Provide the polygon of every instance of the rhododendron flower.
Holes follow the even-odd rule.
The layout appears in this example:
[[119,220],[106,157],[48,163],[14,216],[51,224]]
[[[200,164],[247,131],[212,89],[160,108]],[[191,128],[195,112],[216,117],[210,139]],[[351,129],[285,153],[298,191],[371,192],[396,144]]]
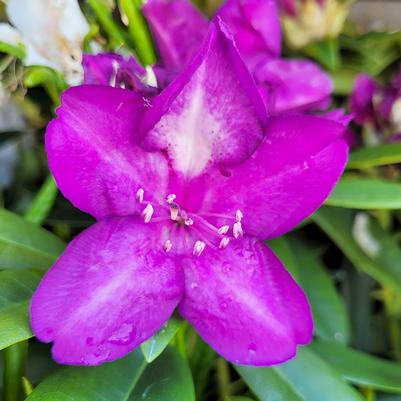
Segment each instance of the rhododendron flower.
[[[84,38],[89,31],[89,27],[81,11],[77,0],[61,0],[57,1],[47,0],[8,0],[6,10],[10,21],[16,29],[9,27],[9,29],[1,28],[0,33],[0,39],[15,46],[17,36],[25,44],[26,52],[25,65],[43,65],[62,72],[69,84],[74,85],[82,82],[82,47]],[[14,35],[10,34],[13,29]]]
[[[268,110],[274,114],[278,114],[289,111],[308,111],[326,108],[330,102],[330,96],[333,86],[330,77],[316,64],[307,60],[290,60],[280,59],[281,43],[280,21],[277,6],[275,0],[227,0],[217,13],[229,27],[234,37],[237,48],[257,83]],[[198,47],[206,32],[207,22],[204,16],[187,0],[148,0],[143,9],[155,38],[160,53],[162,65],[167,68],[174,67],[177,71],[189,61],[190,57]]]
[[398,134],[401,133],[401,68],[392,78],[390,83],[384,87],[367,74],[359,74],[356,79],[352,93],[351,93],[349,105],[351,110],[355,116],[355,121],[359,124],[369,124],[373,127],[375,131],[386,136],[396,136],[398,139]]
[[311,341],[313,327],[310,310],[306,297],[275,255],[261,240],[273,238],[290,230],[319,207],[329,194],[342,172],[347,158],[347,145],[342,138],[343,126],[335,122],[311,116],[297,116],[268,118],[256,87],[235,46],[228,30],[220,20],[212,23],[207,37],[192,61],[160,95],[146,101],[140,92],[97,85],[86,85],[69,89],[63,95],[57,118],[50,123],[46,135],[46,146],[50,168],[63,194],[77,207],[95,217],[98,222],[75,238],[44,278],[33,297],[31,307],[32,329],[40,341],[53,342],[53,357],[61,363],[92,365],[122,357],[160,329],[176,308],[214,349],[229,360],[240,364],[269,365],[282,362],[294,356],[298,345]]

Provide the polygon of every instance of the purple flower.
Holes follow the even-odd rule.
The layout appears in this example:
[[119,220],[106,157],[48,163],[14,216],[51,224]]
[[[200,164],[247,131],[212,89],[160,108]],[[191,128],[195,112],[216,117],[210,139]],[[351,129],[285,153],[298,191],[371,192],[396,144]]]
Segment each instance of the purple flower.
[[374,79],[368,75],[364,74],[360,74],[356,78],[353,91],[350,98],[350,108],[354,115],[354,120],[359,124],[363,124],[368,121],[372,122],[375,118],[373,104],[373,97],[378,87],[378,86]]
[[350,98],[349,106],[351,110],[355,115],[355,120],[359,125],[370,124],[375,131],[386,137],[391,137],[392,141],[395,134],[398,139],[401,129],[401,70],[394,76],[389,84],[385,86],[380,85],[375,79],[365,74],[358,75],[355,81],[354,88]]
[[[152,69],[147,70],[139,64],[132,56],[126,59],[121,55],[114,53],[101,53],[96,55],[84,54],[83,56],[84,84],[108,85],[116,87],[120,87],[142,92],[144,94],[151,95],[157,93],[157,79],[156,75]],[[148,79],[150,73],[152,76]]]
[[345,127],[335,122],[311,116],[267,117],[256,87],[225,26],[219,22],[212,24],[205,41],[193,59],[177,78],[157,97],[147,100],[138,92],[98,85],[86,85],[69,89],[63,95],[57,118],[49,124],[46,135],[46,146],[50,167],[63,194],[77,207],[95,217],[99,221],[74,239],[57,262],[45,276],[33,297],[31,308],[31,320],[34,333],[43,342],[53,342],[53,357],[61,363],[92,365],[122,357],[160,329],[176,308],[211,346],[228,360],[241,364],[268,365],[282,362],[294,356],[298,345],[307,344],[312,338],[313,326],[310,309],[304,294],[277,258],[262,241],[288,232],[319,207],[329,194],[342,172],[347,158],[348,148],[342,136]]
[[[308,111],[325,108],[329,105],[332,88],[332,82],[329,76],[321,70],[319,66],[310,61],[296,60],[284,60],[279,58],[281,50],[281,38],[280,23],[277,6],[275,0],[227,0],[217,13],[229,27],[241,56],[254,77],[260,89],[262,96],[269,111],[276,114],[291,111]],[[144,11],[153,33],[161,56],[162,66],[169,68],[173,68],[177,71],[190,60],[195,51],[199,46],[207,30],[207,22],[204,16],[187,0],[149,0],[144,7]]]

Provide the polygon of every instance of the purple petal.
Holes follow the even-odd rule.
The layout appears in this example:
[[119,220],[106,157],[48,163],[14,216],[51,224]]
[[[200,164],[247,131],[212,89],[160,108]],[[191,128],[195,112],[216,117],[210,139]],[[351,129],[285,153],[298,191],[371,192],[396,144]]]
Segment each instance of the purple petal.
[[132,57],[126,59],[119,54],[111,53],[101,53],[94,55],[84,54],[83,58],[84,80],[84,84],[91,84],[121,87],[140,92],[146,95],[155,95],[157,92],[157,88],[146,84],[147,71]]
[[[347,160],[348,150],[347,144],[343,139],[344,125],[322,118],[299,115],[270,118],[266,136],[261,145],[248,161],[230,170],[226,177],[217,172],[192,181],[188,188],[188,195],[196,192],[196,196],[189,197],[188,203],[192,208],[199,207],[199,213],[233,214],[239,209],[244,214],[243,225],[245,233],[264,239],[270,239],[288,232],[317,209],[329,195],[343,171]],[[218,219],[214,223],[217,227],[228,223],[223,219]]]
[[330,120],[335,121],[343,125],[344,125],[345,129],[344,133],[343,138],[347,143],[351,149],[355,147],[358,143],[358,139],[356,135],[352,130],[348,128],[349,123],[354,119],[354,114],[346,114],[343,109],[335,109],[331,111],[320,115],[321,117],[326,118]]
[[46,147],[50,168],[61,191],[75,206],[97,218],[112,215],[126,215],[138,213],[141,206],[136,200],[136,194],[139,188],[143,188],[149,201],[156,199],[163,199],[167,192],[168,169],[167,162],[161,154],[144,152],[136,143],[136,129],[141,116],[144,102],[142,95],[126,90],[102,86],[85,85],[67,90],[62,96],[62,105],[57,111],[58,117],[49,124],[46,134]]
[[226,359],[237,364],[270,365],[286,361],[294,356],[298,345],[309,343],[312,339],[313,325],[310,308],[305,295],[269,248],[253,238],[244,238],[242,241],[231,245],[223,251],[206,250],[200,258],[184,260],[185,286],[185,295],[179,306],[179,311],[196,329],[205,341]]
[[316,64],[310,61],[302,60],[284,60],[276,59],[268,62],[258,68],[255,74],[256,80],[262,91],[263,97],[274,98],[273,112],[278,114],[290,111],[302,111],[302,112],[319,109],[323,109],[329,106],[333,85],[330,77]]
[[121,55],[113,53],[103,53],[95,55],[84,54],[82,63],[84,71],[84,84],[110,85],[110,82],[114,72],[113,62],[119,65],[124,61],[123,57]]
[[179,71],[184,67],[198,49],[207,33],[208,23],[206,17],[202,15],[190,1],[186,0],[148,0],[142,9],[145,16],[149,24],[156,41],[163,65],[165,67]]
[[143,146],[150,150],[166,149],[171,157],[174,168],[188,178],[198,175],[212,162],[220,164],[233,165],[242,162],[254,151],[264,136],[264,126],[266,119],[266,111],[253,80],[241,59],[224,24],[219,19],[216,23],[212,23],[209,34],[200,51],[184,71],[154,100],[151,108],[146,113],[142,122],[142,132],[147,133]]
[[375,93],[378,88],[378,86],[374,79],[369,76],[364,74],[360,74],[356,78],[353,91],[350,98],[350,110],[354,113],[355,117],[355,121],[359,124],[364,124],[365,122],[374,121],[373,97]]
[[277,6],[275,0],[249,0],[245,1],[241,0],[228,0],[221,8],[218,13],[229,27],[233,34],[237,46],[242,56],[251,70],[260,62],[270,58],[274,58],[279,56],[281,49],[281,34],[280,23]]
[[31,307],[31,322],[33,331],[39,340],[54,343],[52,351],[56,361],[66,364],[95,365],[122,357],[156,332],[168,319],[182,297],[184,282],[182,271],[172,258],[167,258],[160,242],[160,225],[146,225],[135,218],[115,218],[101,221],[85,231],[72,241],[58,261],[45,276],[33,297]]

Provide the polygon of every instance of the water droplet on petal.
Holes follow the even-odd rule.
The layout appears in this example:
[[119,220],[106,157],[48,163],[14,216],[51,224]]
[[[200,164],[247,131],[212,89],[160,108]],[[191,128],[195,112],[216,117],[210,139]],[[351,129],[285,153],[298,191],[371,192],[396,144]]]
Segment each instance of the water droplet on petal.
[[256,350],[257,350],[256,344],[252,343],[248,346],[248,352],[253,355],[256,354]]
[[199,285],[195,282],[194,282],[190,284],[190,288],[192,289],[196,289],[198,286]]

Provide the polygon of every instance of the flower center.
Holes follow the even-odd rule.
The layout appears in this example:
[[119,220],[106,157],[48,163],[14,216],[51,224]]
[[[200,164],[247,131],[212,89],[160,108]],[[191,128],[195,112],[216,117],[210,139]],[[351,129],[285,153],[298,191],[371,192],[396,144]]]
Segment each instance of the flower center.
[[[171,194],[167,195],[163,204],[145,201],[144,196],[144,191],[141,187],[137,192],[137,201],[146,205],[141,213],[145,223],[167,221],[171,221],[175,228],[180,227],[191,233],[193,237],[198,238],[193,242],[192,253],[195,256],[200,256],[207,246],[216,249],[225,249],[229,244],[231,240],[236,240],[243,236],[243,230],[242,225],[243,213],[238,209],[234,215],[229,215],[210,213],[191,213],[183,210],[176,201],[176,194]],[[206,219],[208,217],[224,219],[230,223],[219,227],[215,226]],[[171,239],[167,239],[164,244],[164,251],[169,252],[173,249],[174,245]],[[155,210],[156,208],[166,212],[165,215],[154,217]]]

